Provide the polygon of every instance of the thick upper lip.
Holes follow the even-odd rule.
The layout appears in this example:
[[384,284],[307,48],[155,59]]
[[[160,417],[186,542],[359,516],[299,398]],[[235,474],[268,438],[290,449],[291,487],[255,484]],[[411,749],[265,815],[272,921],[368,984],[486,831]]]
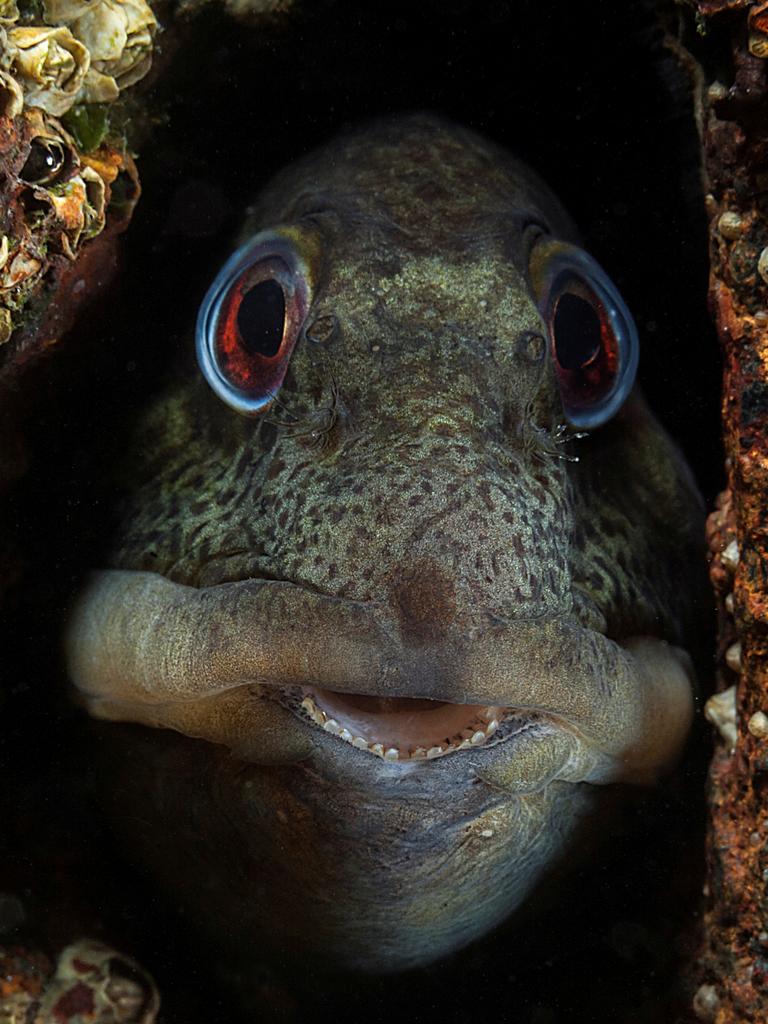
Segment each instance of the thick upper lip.
[[251,580],[204,588],[187,587],[150,572],[106,571],[95,574],[75,607],[65,636],[70,676],[94,716],[166,726],[220,741],[246,730],[258,735],[266,711],[253,708],[264,687],[313,687],[336,693],[440,701],[455,705],[501,707],[551,716],[564,724],[584,744],[620,765],[617,775],[651,776],[675,759],[688,729],[692,707],[690,670],[684,653],[660,640],[644,636],[618,644],[564,616],[512,622],[473,635],[456,637],[431,647],[407,648],[381,607],[315,593],[287,582]]

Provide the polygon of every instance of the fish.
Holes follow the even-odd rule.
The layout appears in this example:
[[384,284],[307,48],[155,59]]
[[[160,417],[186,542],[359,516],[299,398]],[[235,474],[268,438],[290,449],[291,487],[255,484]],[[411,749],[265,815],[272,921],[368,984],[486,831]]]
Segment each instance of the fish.
[[573,851],[615,787],[648,787],[673,771],[686,744],[696,703],[695,649],[701,625],[703,506],[689,468],[635,385],[640,343],[633,317],[607,272],[582,248],[571,218],[537,174],[493,142],[434,114],[386,118],[347,132],[276,175],[248,210],[236,249],[213,279],[198,311],[195,355],[145,411],[121,470],[126,492],[108,558],[83,587],[65,630],[66,663],[76,698],[104,730],[117,768],[113,787],[130,823],[124,846],[187,909],[205,936],[234,945],[243,956],[307,958],[333,969],[390,974],[442,960],[507,920]]

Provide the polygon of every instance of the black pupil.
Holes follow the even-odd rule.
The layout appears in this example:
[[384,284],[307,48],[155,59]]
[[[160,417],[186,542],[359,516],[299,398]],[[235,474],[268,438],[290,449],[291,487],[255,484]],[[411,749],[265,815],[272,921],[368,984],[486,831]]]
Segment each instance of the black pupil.
[[558,362],[562,369],[573,371],[582,369],[592,361],[601,348],[601,323],[598,313],[590,302],[576,294],[565,292],[557,301],[553,324],[555,348]]
[[244,295],[237,313],[237,325],[242,346],[250,354],[259,354],[266,357],[273,357],[279,352],[283,337],[285,316],[285,300],[282,287],[275,280],[266,280],[257,284]]

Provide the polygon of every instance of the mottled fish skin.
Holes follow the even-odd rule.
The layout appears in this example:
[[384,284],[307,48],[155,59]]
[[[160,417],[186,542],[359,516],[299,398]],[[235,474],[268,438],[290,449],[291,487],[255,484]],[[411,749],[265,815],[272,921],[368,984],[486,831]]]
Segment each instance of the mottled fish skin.
[[[161,399],[137,448],[142,460],[114,566],[159,572],[179,582],[198,586],[254,576],[292,581],[355,600],[380,600],[383,588],[406,601],[409,623],[424,592],[428,628],[434,628],[436,605],[462,614],[521,618],[573,607],[586,626],[603,623],[609,636],[651,631],[680,642],[689,618],[690,595],[678,587],[699,547],[697,502],[685,471],[645,408],[633,409],[586,441],[574,442],[578,464],[553,457],[546,427],[535,432],[526,418],[539,381],[515,347],[520,337],[543,329],[526,281],[525,225],[538,222],[559,238],[573,238],[573,230],[556,200],[529,170],[469,132],[416,120],[353,136],[296,165],[269,188],[249,218],[244,237],[273,225],[308,219],[321,232],[325,279],[311,319],[333,317],[337,324],[330,340],[297,349],[277,407],[259,420],[242,419],[223,407],[199,376]],[[442,538],[445,564],[417,566],[419,545],[425,535]],[[400,586],[406,562],[414,578],[411,587]]]
[[[316,281],[306,337],[300,338],[278,401],[260,417],[242,417],[221,403],[195,370],[154,403],[121,476],[129,492],[109,568],[157,573],[181,585],[200,587],[253,578],[292,582],[309,591],[377,607],[408,650],[450,650],[455,637],[489,636],[506,625],[564,617],[608,637],[652,636],[689,648],[696,629],[702,510],[680,456],[636,393],[611,422],[565,447],[556,443],[563,416],[553,371],[529,358],[526,339],[545,332],[529,280],[528,253],[542,233],[576,242],[575,230],[556,199],[530,170],[475,134],[427,115],[389,120],[345,136],[288,169],[267,187],[249,214],[242,236],[288,224],[315,254]],[[508,790],[488,783],[484,768],[495,750],[472,751],[417,765],[390,765],[315,729],[310,754],[294,765],[242,765],[223,748],[158,731],[129,731],[120,772],[120,800],[142,809],[130,839],[168,887],[200,906],[207,930],[228,933],[240,947],[308,953],[348,967],[395,970],[439,958],[487,931],[519,903],[596,801],[600,787],[533,774],[531,784]]]

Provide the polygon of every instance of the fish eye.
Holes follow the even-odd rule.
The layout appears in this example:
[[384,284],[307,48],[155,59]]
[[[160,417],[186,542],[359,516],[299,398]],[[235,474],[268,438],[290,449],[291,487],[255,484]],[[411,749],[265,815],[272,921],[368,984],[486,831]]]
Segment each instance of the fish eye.
[[542,246],[543,253],[533,257],[532,269],[541,312],[548,327],[551,353],[566,417],[572,425],[584,429],[593,429],[608,421],[619,409],[630,393],[636,375],[639,352],[637,331],[632,317],[616,288],[602,269],[587,253],[570,245],[549,242]]
[[303,327],[310,301],[307,275],[292,242],[277,234],[258,235],[234,254],[221,270],[203,301],[197,322],[197,355],[202,372],[218,397],[235,410],[248,415],[257,415],[271,404],[285,377],[292,354]]

